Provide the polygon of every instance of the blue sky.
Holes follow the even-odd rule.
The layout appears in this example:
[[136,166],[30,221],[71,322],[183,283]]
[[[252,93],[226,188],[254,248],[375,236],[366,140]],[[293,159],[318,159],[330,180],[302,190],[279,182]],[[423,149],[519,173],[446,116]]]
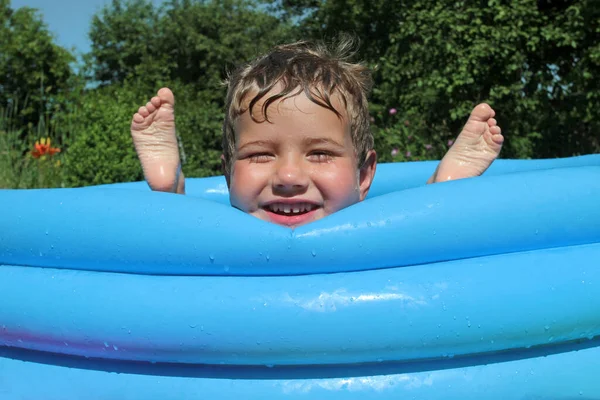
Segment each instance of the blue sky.
[[[58,44],[69,49],[74,47],[79,54],[89,51],[90,43],[87,35],[88,33],[92,16],[104,6],[111,3],[111,0],[11,0],[11,8],[16,9],[24,6],[36,8],[41,12],[44,21],[55,36]],[[159,4],[163,0],[153,0],[154,4]]]

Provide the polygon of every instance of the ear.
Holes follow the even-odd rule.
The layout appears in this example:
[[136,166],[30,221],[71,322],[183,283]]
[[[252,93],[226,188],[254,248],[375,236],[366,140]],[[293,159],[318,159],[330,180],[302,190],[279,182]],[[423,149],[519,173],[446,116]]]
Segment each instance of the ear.
[[222,153],[220,158],[221,160],[221,166],[222,172],[226,180],[226,182],[229,189],[230,186],[230,173],[231,171],[228,172],[228,170],[224,155]]
[[377,160],[377,156],[375,150],[370,150],[367,154],[365,161],[360,168],[359,184],[360,196],[360,201],[363,201],[366,197],[368,193],[374,178],[376,170]]

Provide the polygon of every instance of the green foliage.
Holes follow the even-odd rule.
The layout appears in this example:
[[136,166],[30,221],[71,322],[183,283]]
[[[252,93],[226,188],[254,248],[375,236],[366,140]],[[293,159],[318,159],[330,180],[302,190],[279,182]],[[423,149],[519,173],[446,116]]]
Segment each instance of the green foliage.
[[93,48],[88,56],[88,68],[93,74],[94,79],[104,84],[120,83],[128,79],[142,78],[143,82],[153,87],[178,81],[194,86],[196,90],[210,90],[219,93],[221,83],[226,77],[227,69],[249,59],[285,38],[287,29],[278,19],[256,7],[250,0],[212,0],[206,1],[170,0],[160,9],[147,0],[113,0],[112,4],[93,18],[90,34]]
[[139,105],[148,100],[136,94],[134,89],[130,87],[119,87],[115,86],[88,91],[81,100],[79,107],[73,110],[71,124],[74,138],[70,145],[65,153],[64,160],[65,173],[64,182],[66,186],[81,186],[141,180],[143,177],[141,168],[133,147],[129,131],[131,117]]
[[[80,107],[74,110],[70,124],[75,136],[65,154],[65,186],[82,186],[143,180],[143,174],[130,135],[130,125],[132,116],[140,106],[146,103],[153,94],[140,92],[138,88],[127,81],[123,87],[110,86],[88,91],[80,103]],[[207,176],[220,174],[220,149],[222,113],[219,106],[206,99],[211,95],[195,92],[188,87],[176,82],[172,87],[177,100],[176,111],[177,134],[179,139],[184,173],[188,176]]]
[[418,161],[436,159],[441,159],[452,143],[451,141],[442,142],[441,140],[433,141],[428,140],[422,136],[415,135],[414,132],[424,128],[418,125],[424,123],[419,120],[403,120],[396,114],[389,114],[389,110],[384,110],[387,115],[382,112],[377,113],[377,119],[383,120],[378,127],[376,124],[372,128],[375,141],[375,149],[378,155],[378,162],[391,162]]
[[0,109],[0,189],[16,189],[39,188],[60,187],[62,183],[62,170],[61,161],[62,155],[59,153],[52,156],[47,156],[37,159],[32,157],[31,152],[34,148],[35,142],[43,138],[49,137],[55,141],[56,136],[42,121],[33,129],[24,130],[15,125],[15,115],[19,115],[19,110],[13,106],[5,109]]
[[391,37],[392,44],[380,59],[380,84],[376,96],[378,101],[397,106],[407,118],[421,116],[427,123],[426,129],[415,133],[435,140],[441,132],[443,139],[452,137],[458,132],[473,105],[481,101],[489,101],[497,112],[497,118],[508,139],[503,153],[504,157],[551,157],[576,155],[600,150],[598,139],[598,117],[597,80],[582,79],[585,75],[598,76],[599,71],[592,52],[597,48],[599,13],[596,6],[587,1],[551,2],[537,2],[530,0],[513,0],[509,2],[489,1],[486,8],[474,3],[439,0],[415,3],[403,9],[402,22]]
[[361,59],[372,61],[376,61],[390,44],[390,34],[393,33],[399,22],[398,17],[402,8],[412,1],[392,0],[285,0],[263,0],[279,15],[283,16],[286,20],[297,21],[295,28],[301,38],[328,39],[336,37],[341,31],[353,34],[361,41],[358,54]]
[[2,79],[0,86],[0,107],[5,109],[11,107],[18,108],[18,114],[13,116],[21,126],[32,128],[37,124],[40,118],[45,118],[53,112],[61,107],[62,96],[74,85],[70,63],[75,60],[70,52],[55,44],[52,36],[43,22],[41,16],[33,9],[24,7],[17,10],[11,10],[9,0],[0,0],[0,75]]
[[181,83],[177,83],[171,87],[177,100],[176,111],[177,134],[180,145],[180,153],[182,160],[182,170],[187,177],[201,177],[221,174],[221,164],[220,160],[221,150],[221,132],[224,115],[222,107],[210,99],[214,96],[214,92],[198,92]]

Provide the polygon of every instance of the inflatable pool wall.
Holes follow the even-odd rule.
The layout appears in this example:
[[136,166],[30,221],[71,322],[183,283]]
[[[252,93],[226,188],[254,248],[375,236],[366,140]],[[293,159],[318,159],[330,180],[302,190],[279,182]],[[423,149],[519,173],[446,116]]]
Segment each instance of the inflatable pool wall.
[[600,399],[600,241],[600,155],[553,160],[498,160],[483,177],[427,186],[423,184],[436,166],[431,162],[380,165],[369,199],[314,223],[292,230],[253,218],[230,207],[223,177],[186,180],[189,197],[150,192],[142,182],[74,189],[0,190],[0,327],[0,399],[299,399]]

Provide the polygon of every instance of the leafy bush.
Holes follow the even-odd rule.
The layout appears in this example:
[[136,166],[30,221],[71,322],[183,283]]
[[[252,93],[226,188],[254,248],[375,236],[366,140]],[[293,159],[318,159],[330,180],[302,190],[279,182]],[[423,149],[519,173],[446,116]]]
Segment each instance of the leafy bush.
[[177,84],[172,87],[176,100],[175,104],[177,132],[180,145],[180,153],[182,160],[182,169],[186,177],[201,177],[221,174],[221,167],[220,156],[222,152],[221,139],[222,122],[224,117],[222,107],[209,99],[215,94],[203,92],[197,93],[188,85]]
[[64,181],[65,185],[73,187],[118,182],[136,181],[143,178],[142,171],[133,147],[129,131],[129,126],[132,114],[142,102],[131,88],[106,87],[87,92],[82,98],[79,106],[73,112],[71,125],[73,140],[65,153],[65,172]]
[[[100,88],[87,92],[83,97],[79,106],[71,117],[71,127],[74,138],[65,153],[65,185],[71,187],[143,180],[143,174],[130,135],[130,125],[132,116],[140,105],[145,104],[154,94],[156,89],[142,93],[140,87],[127,84],[122,87],[111,86]],[[221,145],[220,138],[222,113],[218,106],[205,99],[208,97],[202,93],[197,93],[182,84],[174,84],[172,89],[176,97],[176,121],[184,172],[187,177],[216,175],[220,173],[220,163]]]

